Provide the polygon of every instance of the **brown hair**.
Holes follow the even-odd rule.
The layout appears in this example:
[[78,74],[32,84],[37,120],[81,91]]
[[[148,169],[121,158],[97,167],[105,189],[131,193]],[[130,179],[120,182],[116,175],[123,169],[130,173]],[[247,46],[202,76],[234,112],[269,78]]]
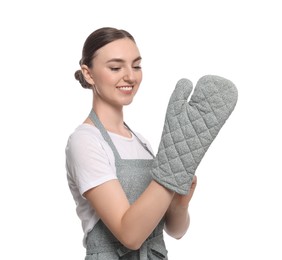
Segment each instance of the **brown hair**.
[[[82,52],[82,57],[79,63],[81,65],[86,65],[90,68],[91,68],[93,64],[92,63],[93,59],[95,56],[96,51],[101,48],[107,44],[119,39],[128,38],[135,42],[135,41],[132,35],[128,32],[124,30],[110,27],[104,27],[99,29],[98,29],[91,33],[87,38],[84,44]],[[79,81],[82,86],[82,87],[91,89],[92,87],[85,79],[83,75],[81,70],[77,70],[74,75],[75,75],[75,79]]]

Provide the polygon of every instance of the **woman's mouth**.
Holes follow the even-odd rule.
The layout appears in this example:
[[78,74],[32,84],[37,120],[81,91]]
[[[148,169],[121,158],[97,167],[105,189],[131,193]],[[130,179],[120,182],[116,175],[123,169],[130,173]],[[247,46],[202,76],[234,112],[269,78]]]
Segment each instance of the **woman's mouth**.
[[132,92],[133,88],[133,86],[118,86],[117,89],[118,89],[125,94],[130,94]]

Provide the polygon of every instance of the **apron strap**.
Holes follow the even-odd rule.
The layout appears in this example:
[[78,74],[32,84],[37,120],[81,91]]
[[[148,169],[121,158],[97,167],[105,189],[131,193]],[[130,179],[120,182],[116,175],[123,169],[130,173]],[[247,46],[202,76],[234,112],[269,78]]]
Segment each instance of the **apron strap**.
[[121,158],[114,144],[107,131],[104,127],[100,120],[99,119],[97,115],[93,109],[91,109],[91,111],[89,115],[90,120],[92,121],[95,126],[99,129],[105,141],[108,143],[112,150],[114,154],[116,162],[121,160]]
[[146,144],[147,143],[143,143],[137,135],[132,131],[128,125],[124,122],[124,124],[128,129],[136,138],[138,141],[149,154],[154,158],[155,158],[155,156],[149,149]]
[[[157,256],[157,259],[167,259],[167,250],[166,250],[163,238],[163,234],[160,234],[156,236],[145,240],[141,247],[138,251],[139,257],[140,260],[145,260],[149,259],[149,256],[152,255]],[[129,249],[124,246],[119,242],[115,243],[113,243],[101,245],[99,245],[95,248],[87,249],[87,255],[100,254],[107,252],[114,252],[121,258],[127,255],[133,251],[133,250]]]
[[[148,239],[144,242],[139,250],[139,254],[140,260],[145,260],[149,259],[149,255],[152,255],[157,256],[157,259],[167,259],[167,251],[164,244],[163,239],[163,235],[161,234],[157,236],[149,239]],[[122,246],[117,249],[117,252],[120,258],[126,255],[131,252],[133,251],[127,248],[122,245]]]
[[[108,143],[112,149],[115,157],[117,160],[121,160],[121,158],[114,144],[107,131],[99,119],[97,115],[93,109],[91,109],[89,116],[90,119],[93,123],[100,131],[103,137]],[[124,122],[125,127],[135,136],[138,141],[147,152],[154,158],[155,158],[154,154],[150,151],[145,142],[144,144],[137,135],[132,131],[128,125]]]

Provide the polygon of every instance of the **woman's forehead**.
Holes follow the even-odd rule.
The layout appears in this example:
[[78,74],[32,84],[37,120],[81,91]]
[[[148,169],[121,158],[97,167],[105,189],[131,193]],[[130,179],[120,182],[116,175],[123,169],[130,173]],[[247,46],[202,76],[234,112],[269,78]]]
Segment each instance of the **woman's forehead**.
[[105,62],[107,62],[111,60],[116,60],[133,61],[137,59],[140,59],[140,53],[138,48],[134,41],[128,38],[126,38],[122,39],[116,40],[106,45],[99,49],[96,53],[95,58],[102,60]]

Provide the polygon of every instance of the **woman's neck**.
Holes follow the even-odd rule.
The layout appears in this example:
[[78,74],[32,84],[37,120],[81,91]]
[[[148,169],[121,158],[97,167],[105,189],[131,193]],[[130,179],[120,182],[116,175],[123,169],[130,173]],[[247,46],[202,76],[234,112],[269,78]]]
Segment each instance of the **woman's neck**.
[[[93,109],[97,115],[99,119],[107,131],[126,137],[132,137],[131,133],[124,125],[123,115],[123,111],[122,107],[117,107],[105,105],[101,106],[97,104],[93,103]],[[84,122],[89,123],[89,119],[86,119]]]

